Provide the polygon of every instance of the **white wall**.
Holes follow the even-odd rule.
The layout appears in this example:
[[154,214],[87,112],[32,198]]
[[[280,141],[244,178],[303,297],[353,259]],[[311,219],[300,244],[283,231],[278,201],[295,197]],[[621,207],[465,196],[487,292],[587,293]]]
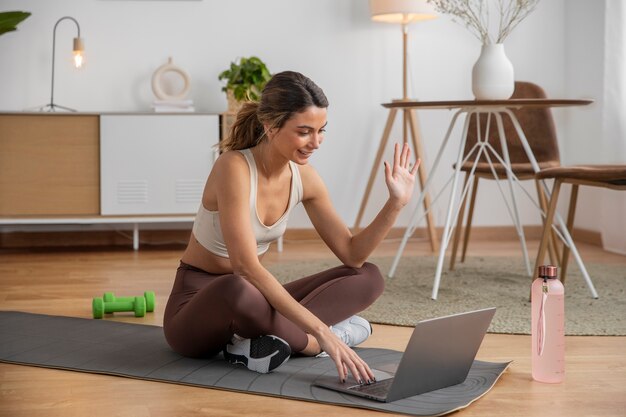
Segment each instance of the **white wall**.
[[[604,87],[603,142],[604,154],[611,157],[606,161],[626,165],[626,26],[626,5],[620,0],[606,0],[605,17],[605,42],[606,50],[604,64]],[[603,190],[602,201],[602,238],[605,249],[626,255],[626,193],[617,191]]]
[[[566,89],[573,96],[593,97],[597,101],[586,109],[569,109],[566,127],[567,137],[561,144],[563,162],[567,164],[626,164],[626,132],[624,128],[624,113],[626,109],[624,95],[626,91],[624,70],[626,53],[625,8],[620,0],[601,0],[590,2],[583,0],[568,0],[566,12]],[[621,192],[581,186],[576,216],[576,227],[601,232],[605,249],[626,253],[626,215],[624,211],[626,196]],[[560,200],[567,203],[567,193]]]
[[[561,142],[562,158],[565,164],[606,163],[610,154],[610,150],[603,150],[601,145],[602,117],[604,102],[603,80],[604,66],[604,0],[600,0],[593,3],[576,0],[570,0],[566,12],[566,53],[567,58],[565,75],[567,88],[573,95],[592,98],[596,100],[594,104],[583,109],[566,109],[568,115],[565,139]],[[577,207],[576,222],[577,227],[592,230],[601,231],[597,216],[601,208],[601,196],[603,191],[598,189],[582,187],[579,193],[579,203]],[[563,208],[568,202],[569,186],[560,200]]]
[[[325,181],[340,214],[350,226],[355,219],[387,115],[381,104],[401,94],[401,33],[399,27],[371,22],[367,0],[333,0],[125,1],[103,0],[0,0],[0,10],[27,10],[33,15],[21,25],[17,32],[0,37],[0,111],[17,111],[46,103],[49,99],[52,29],[56,20],[67,14],[79,20],[86,46],[87,66],[77,73],[67,62],[75,29],[70,22],[63,22],[58,28],[55,102],[84,111],[148,111],[152,100],[150,78],[154,70],[172,55],[176,64],[186,69],[192,78],[192,96],[199,111],[222,112],[226,104],[217,75],[236,57],[256,54],[266,61],[272,72],[290,69],[306,73],[324,89],[330,101],[328,131],[324,145],[313,161]],[[594,72],[579,82],[573,82],[570,75],[571,53],[583,39],[572,38],[576,31],[566,23],[571,10],[570,1],[546,0],[506,39],[506,51],[515,68],[517,78],[539,83],[554,97],[594,96],[597,92]],[[411,25],[410,50],[411,95],[422,100],[471,99],[470,74],[481,44],[464,28],[443,16],[437,20]],[[430,167],[451,116],[450,111],[424,111],[419,114],[426,151],[425,164]],[[485,184],[474,225],[502,225],[511,223],[494,184]],[[577,131],[567,126],[585,118],[596,124],[598,106],[595,110],[575,109],[568,118],[565,110],[554,110],[559,133]],[[565,160],[586,154],[591,145],[579,136],[566,139]],[[386,198],[386,191],[380,174],[365,219],[370,220]],[[441,186],[450,171],[454,153],[449,151],[435,180],[435,187]],[[523,220],[528,224],[539,224],[539,217],[523,202]],[[290,227],[309,227],[304,214],[301,210],[292,219]],[[595,17],[585,23],[593,28],[603,22]],[[592,61],[598,60],[593,48],[584,48]],[[435,212],[439,225],[444,221],[441,207]],[[410,208],[399,221],[399,225],[407,224]],[[597,229],[596,224],[586,224],[586,228]],[[580,147],[580,153],[572,154],[574,147]],[[392,139],[400,140],[399,130]]]

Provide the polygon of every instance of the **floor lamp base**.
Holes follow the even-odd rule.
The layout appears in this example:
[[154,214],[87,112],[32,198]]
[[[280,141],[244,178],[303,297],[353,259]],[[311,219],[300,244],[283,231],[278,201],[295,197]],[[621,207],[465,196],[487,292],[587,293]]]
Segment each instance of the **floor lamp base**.
[[[361,204],[353,229],[355,232],[360,230],[360,225],[381,161],[397,115],[399,110],[391,107],[375,159]],[[412,156],[418,158],[423,158],[424,154],[422,147],[416,113],[414,109],[402,109],[402,119],[403,143],[408,143],[409,137],[413,145],[414,155]],[[435,227],[435,222],[430,207],[431,206],[429,193],[425,192],[423,203],[426,216],[427,228],[432,251],[436,253],[439,249],[439,243]],[[421,164],[418,171],[418,175],[421,189],[423,190],[427,181],[428,174],[423,164]],[[406,101],[406,99],[402,99],[393,102]]]
[[53,104],[55,103],[50,103],[48,104],[38,108],[38,111],[45,112],[52,112],[61,111],[78,112],[76,111],[78,110],[67,107],[61,105]]

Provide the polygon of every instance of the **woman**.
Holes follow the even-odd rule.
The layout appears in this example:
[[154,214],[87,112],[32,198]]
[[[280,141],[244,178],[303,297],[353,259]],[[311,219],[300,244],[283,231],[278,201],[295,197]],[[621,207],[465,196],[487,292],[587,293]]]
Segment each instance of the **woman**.
[[[383,291],[384,280],[376,266],[365,262],[393,225],[401,208],[410,200],[418,164],[409,170],[409,148],[396,145],[393,168],[385,162],[385,176],[390,197],[371,224],[353,236],[334,209],[322,180],[307,161],[323,142],[328,103],[323,91],[308,78],[296,72],[283,72],[273,76],[264,89],[259,103],[246,103],[238,114],[229,137],[220,144],[222,152],[208,178],[188,246],[183,255],[165,312],[164,329],[167,340],[173,349],[183,355],[195,357],[214,355],[222,351],[229,362],[243,364],[257,372],[269,372],[284,363],[292,353],[313,356],[325,351],[336,364],[340,379],[345,382],[349,371],[359,383],[374,381],[374,376],[366,363],[350,348],[366,339],[372,333],[368,321],[354,315],[372,304]],[[303,204],[316,230],[343,265],[284,285],[280,284],[260,262],[270,243],[284,233],[289,212],[299,201]]]

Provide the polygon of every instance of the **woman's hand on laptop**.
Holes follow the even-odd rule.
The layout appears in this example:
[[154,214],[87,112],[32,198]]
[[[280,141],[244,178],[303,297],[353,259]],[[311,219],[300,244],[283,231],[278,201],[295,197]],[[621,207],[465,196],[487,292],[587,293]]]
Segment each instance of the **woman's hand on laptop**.
[[337,368],[340,381],[345,383],[350,372],[358,384],[374,382],[375,378],[373,373],[365,361],[358,356],[355,351],[342,342],[330,329],[317,337],[318,342],[322,350],[326,352],[333,360]]

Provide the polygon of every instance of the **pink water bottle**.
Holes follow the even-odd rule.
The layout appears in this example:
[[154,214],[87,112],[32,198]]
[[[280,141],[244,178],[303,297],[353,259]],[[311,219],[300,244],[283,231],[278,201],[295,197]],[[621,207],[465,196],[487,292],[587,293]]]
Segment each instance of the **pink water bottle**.
[[557,278],[557,266],[545,265],[538,268],[538,278],[532,283],[531,298],[531,306],[532,374],[534,380],[547,383],[559,383],[563,381],[565,370],[564,303],[564,286]]

